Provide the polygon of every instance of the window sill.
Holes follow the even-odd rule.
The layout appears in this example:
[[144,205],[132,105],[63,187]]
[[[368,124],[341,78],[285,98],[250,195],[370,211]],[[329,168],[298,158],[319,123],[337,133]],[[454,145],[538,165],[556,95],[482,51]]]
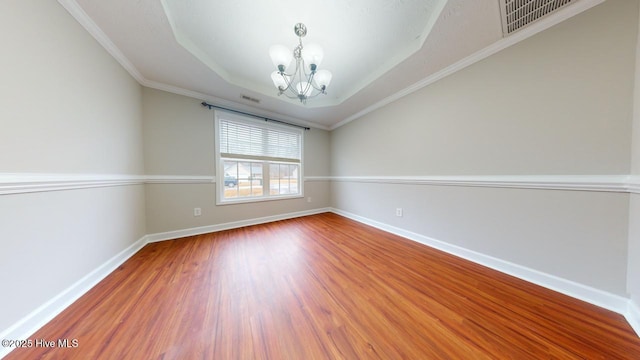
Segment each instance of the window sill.
[[297,199],[304,198],[304,194],[297,194],[293,195],[285,195],[264,197],[244,198],[238,199],[216,200],[216,205],[224,205],[243,204],[261,202],[268,201]]

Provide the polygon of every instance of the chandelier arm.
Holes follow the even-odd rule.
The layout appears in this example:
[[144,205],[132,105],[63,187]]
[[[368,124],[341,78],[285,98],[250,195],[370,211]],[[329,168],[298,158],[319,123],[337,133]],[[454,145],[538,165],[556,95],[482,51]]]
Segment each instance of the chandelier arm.
[[287,73],[281,72],[283,73],[280,73],[284,80],[287,86],[283,88],[284,87],[280,87],[278,88],[279,92],[278,95],[282,95],[284,94],[287,98],[294,99],[299,99],[299,97],[295,90],[294,89],[293,84],[294,83],[289,80],[288,76],[290,76],[293,78],[295,74],[291,75],[285,74]]
[[[295,80],[295,75],[298,73],[299,63],[298,59],[296,59],[296,66],[293,72],[294,73],[288,74],[283,71],[278,73],[280,73],[280,74],[283,78],[287,86],[283,89],[279,89],[281,94],[284,93],[288,97],[293,99],[294,98],[298,98],[297,94],[293,86],[292,86],[294,82],[291,80]],[[292,97],[286,94],[287,89],[288,90],[296,96]]]
[[314,70],[308,73],[306,71],[306,62],[305,64],[303,59],[302,61],[303,65],[303,70],[305,77],[311,85],[312,88],[319,91],[324,94],[326,93],[325,90],[327,90],[321,87],[317,87],[314,83],[313,81],[315,77],[317,70]]
[[[301,73],[305,73],[304,74],[305,81],[314,89],[318,90],[322,90],[318,88],[313,84],[313,80],[316,72],[315,70],[308,72],[306,70],[307,67],[305,62],[303,58],[301,61],[302,63],[302,69]],[[309,86],[308,84],[307,89],[306,87],[305,92],[308,90]]]
[[[307,82],[305,87],[302,93],[304,94],[308,94],[311,86],[311,83],[309,82]],[[309,96],[305,95],[306,96],[308,97]]]
[[287,90],[291,89],[291,84],[292,84],[290,80],[289,81],[289,76],[285,76],[284,73],[282,75],[285,82],[287,86],[285,87],[287,88],[282,89],[281,92],[285,92]]
[[[283,95],[283,94],[288,98],[293,99],[297,99],[299,98],[294,90],[292,84],[294,83],[288,78],[294,79],[295,75],[295,73],[294,73],[290,75],[283,72],[280,72],[280,74],[283,78],[286,85],[286,87],[282,88],[283,87],[279,87],[279,94],[277,95]],[[291,93],[292,95],[289,94]]]
[[313,83],[313,82],[315,75],[315,71],[312,71],[308,76],[309,79],[308,82],[311,86],[312,87],[317,90],[321,90],[320,89],[316,87]]
[[305,78],[309,80],[310,83],[312,79],[313,81],[313,78],[316,72],[316,70],[313,70],[309,72],[306,71],[306,64],[303,58],[302,61],[302,71],[304,74]]

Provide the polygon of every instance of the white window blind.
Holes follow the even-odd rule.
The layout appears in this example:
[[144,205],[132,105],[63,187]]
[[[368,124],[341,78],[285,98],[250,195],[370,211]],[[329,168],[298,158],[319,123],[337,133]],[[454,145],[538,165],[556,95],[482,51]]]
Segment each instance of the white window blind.
[[216,204],[220,205],[244,202],[250,202],[302,197],[304,184],[302,180],[303,166],[303,134],[301,130],[261,121],[221,111],[215,111],[216,144],[216,167],[217,171],[216,184],[217,193]]
[[254,159],[272,161],[300,162],[301,158],[301,136],[299,132],[288,131],[284,129],[262,127],[258,125],[247,124],[225,119],[220,119],[220,124],[219,151],[221,156],[225,158]]

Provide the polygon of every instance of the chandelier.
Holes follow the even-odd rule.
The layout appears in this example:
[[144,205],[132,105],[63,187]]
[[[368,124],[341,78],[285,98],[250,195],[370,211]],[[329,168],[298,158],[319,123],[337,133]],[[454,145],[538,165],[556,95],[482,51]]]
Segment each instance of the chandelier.
[[[320,94],[326,94],[326,90],[332,78],[331,72],[327,70],[317,70],[323,58],[323,52],[321,46],[314,44],[309,44],[303,48],[302,39],[306,34],[307,30],[304,24],[299,23],[294,26],[294,32],[299,38],[299,43],[292,51],[281,45],[277,45],[271,46],[269,52],[273,63],[277,69],[271,75],[274,84],[279,91],[278,95],[285,94],[288,98],[295,99],[299,99],[304,105],[308,99],[312,98]],[[295,69],[291,72],[286,71],[294,65],[291,60],[295,60]]]

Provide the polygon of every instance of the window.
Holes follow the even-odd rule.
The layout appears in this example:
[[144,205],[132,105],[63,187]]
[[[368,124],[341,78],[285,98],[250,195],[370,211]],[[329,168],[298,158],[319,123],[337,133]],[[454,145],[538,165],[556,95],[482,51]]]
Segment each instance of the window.
[[216,136],[217,204],[259,201],[303,196],[302,181],[302,130],[269,123],[222,111],[216,111],[215,120]]

